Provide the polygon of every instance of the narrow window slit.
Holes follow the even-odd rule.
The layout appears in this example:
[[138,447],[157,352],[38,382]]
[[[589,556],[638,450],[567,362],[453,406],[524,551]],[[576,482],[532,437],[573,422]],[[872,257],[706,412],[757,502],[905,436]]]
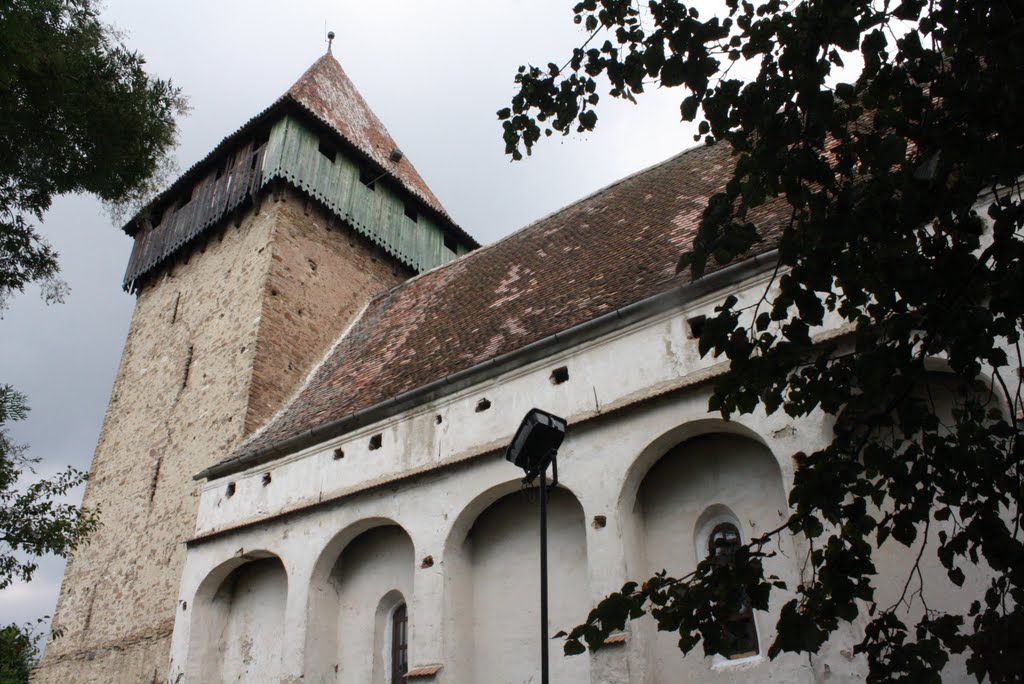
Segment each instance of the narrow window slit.
[[376,450],[382,447],[382,434],[376,434],[371,437],[369,444],[369,450]]
[[154,500],[159,478],[162,462],[162,457],[158,457],[152,464],[149,492],[149,501],[151,502]]
[[706,321],[706,316],[702,315],[698,315],[687,320],[690,336],[691,339],[699,339],[705,327]]
[[183,371],[182,381],[181,386],[183,390],[187,386],[194,355],[194,345],[189,345],[186,355]]
[[229,482],[226,487],[226,495],[229,499],[231,497],[235,494],[236,488],[236,484],[233,482]]
[[566,365],[553,370],[550,376],[550,382],[555,385],[558,385],[567,382],[569,379],[569,373]]
[[321,138],[319,142],[318,150],[321,155],[327,159],[333,164],[336,160],[336,150],[331,146],[329,142]]
[[391,666],[391,682],[402,682],[408,672],[408,614],[406,604],[403,603],[396,608],[392,616]]
[[364,169],[360,169],[359,175],[359,179],[360,183],[371,190],[375,190],[375,183],[376,181],[374,177],[368,170]]
[[[726,646],[719,654],[732,660],[756,656],[759,652],[758,635],[754,621],[751,602],[747,596],[743,594],[740,611],[731,616],[727,625],[722,625],[723,633],[730,637]],[[708,538],[707,554],[712,563],[721,566],[733,566],[736,552],[743,544],[738,527],[729,521],[715,525]]]

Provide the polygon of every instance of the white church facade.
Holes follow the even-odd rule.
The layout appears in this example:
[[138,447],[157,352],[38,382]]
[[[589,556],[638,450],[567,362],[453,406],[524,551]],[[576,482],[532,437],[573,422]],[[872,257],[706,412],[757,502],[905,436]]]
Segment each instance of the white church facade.
[[[744,540],[778,525],[787,516],[786,489],[793,470],[787,455],[822,445],[828,426],[801,421],[797,427],[778,416],[724,422],[707,414],[708,383],[723,367],[699,359],[686,322],[717,304],[718,290],[683,286],[610,320],[605,329],[541,351],[522,365],[257,468],[210,479],[203,485],[196,536],[189,543],[172,654],[172,674],[185,673],[185,681],[227,681],[277,671],[282,681],[391,682],[392,618],[399,605],[407,610],[409,669],[448,682],[538,682],[537,489],[521,490],[521,472],[503,459],[503,451],[523,415],[534,405],[560,413],[571,424],[559,456],[559,484],[549,503],[551,632],[578,624],[597,601],[629,579],[647,577],[662,569],[685,569],[707,552],[709,532],[724,522],[735,526]],[[802,657],[788,656],[771,663],[764,655],[773,637],[774,613],[756,615],[756,651],[740,659],[681,657],[673,634],[658,634],[635,621],[623,640],[591,656],[562,657],[559,640],[552,641],[552,682],[814,681],[818,678]],[[745,266],[714,279],[758,298],[769,273]],[[802,550],[794,544],[769,562],[769,569],[796,586]],[[836,652],[833,671],[853,664]],[[251,660],[240,648],[250,643]]]
[[[785,521],[796,452],[818,450],[832,438],[829,419],[755,414],[724,420],[707,410],[711,387],[728,364],[698,353],[695,330],[727,293],[753,303],[771,286],[775,255],[767,245],[761,253],[693,282],[674,267],[692,239],[706,199],[730,172],[725,149],[697,147],[603,189],[494,244],[482,248],[453,223],[328,54],[284,98],[233,134],[162,197],[140,227],[125,284],[140,297],[85,502],[108,502],[105,529],[70,563],[55,624],[68,635],[50,646],[36,681],[153,681],[390,684],[405,680],[455,684],[539,682],[538,499],[503,453],[525,413],[535,406],[565,418],[570,426],[558,456],[559,484],[549,499],[550,633],[573,627],[607,594],[662,570],[683,574],[722,540],[744,542]],[[780,607],[791,595],[777,590],[768,611],[738,617],[748,622],[749,648],[729,656],[681,655],[675,634],[657,632],[650,617],[634,621],[597,653],[566,657],[552,640],[552,681],[561,684],[862,681],[865,663],[853,653],[860,626],[845,626],[817,655],[767,657]],[[784,538],[765,567],[792,587],[799,585],[807,547],[799,538]],[[879,567],[895,578],[910,561],[893,549]],[[102,565],[123,583],[115,594],[93,572]],[[880,603],[899,589],[880,580]],[[940,568],[925,569],[937,584],[946,580]]]

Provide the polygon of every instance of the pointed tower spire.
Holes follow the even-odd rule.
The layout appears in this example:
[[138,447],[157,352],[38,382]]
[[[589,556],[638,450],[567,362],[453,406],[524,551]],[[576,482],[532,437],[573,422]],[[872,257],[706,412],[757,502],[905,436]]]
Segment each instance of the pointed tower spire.
[[447,212],[406,157],[394,153],[398,146],[379,118],[375,115],[349,78],[336,58],[329,51],[313,64],[288,91],[287,95],[333,129],[361,152],[369,157],[431,208],[448,218]]
[[479,246],[474,239],[458,227],[347,76],[333,54],[329,51],[315,61],[284,95],[220,143],[209,155],[192,167],[124,228],[136,240],[124,280],[124,288],[132,292],[173,258],[249,204],[256,204],[273,186],[288,185],[315,201],[416,273],[428,270]]

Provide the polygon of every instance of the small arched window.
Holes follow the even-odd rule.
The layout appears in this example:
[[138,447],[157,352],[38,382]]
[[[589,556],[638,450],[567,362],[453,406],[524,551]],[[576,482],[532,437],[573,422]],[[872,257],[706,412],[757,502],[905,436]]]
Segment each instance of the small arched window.
[[406,604],[403,603],[393,610],[391,624],[392,633],[391,646],[391,676],[390,681],[394,684],[404,681],[404,676],[408,671],[408,617]]
[[[728,646],[720,655],[733,660],[757,655],[759,651],[757,633],[750,602],[744,597],[739,611],[730,618],[728,624],[722,627]],[[712,530],[708,537],[708,555],[716,564],[725,565],[732,563],[736,551],[742,543],[739,530],[736,525],[730,522],[719,522]]]

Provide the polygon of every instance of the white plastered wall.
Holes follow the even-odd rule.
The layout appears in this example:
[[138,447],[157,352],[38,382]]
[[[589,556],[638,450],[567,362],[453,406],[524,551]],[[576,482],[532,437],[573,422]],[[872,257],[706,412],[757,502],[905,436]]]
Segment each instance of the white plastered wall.
[[[314,576],[312,588],[315,598],[310,601],[310,620],[317,628],[311,631],[306,654],[306,680],[313,682],[343,682],[355,684],[390,684],[390,626],[388,619],[395,608],[413,594],[414,548],[408,534],[398,525],[382,525],[364,532],[347,544],[325,575]],[[330,563],[330,558],[325,556],[324,563]]]
[[[770,488],[756,482],[725,487],[718,498],[750,499],[728,504],[739,516],[759,517],[750,528],[769,530],[781,521],[778,506],[793,482],[792,453],[818,449],[830,440],[830,421],[818,415],[796,421],[782,414],[738,416],[728,423],[708,413],[709,381],[724,368],[711,359],[700,359],[686,320],[709,311],[715,296],[649,319],[460,392],[304,450],[263,467],[204,485],[195,539],[190,543],[179,598],[190,603],[208,574],[251,549],[268,550],[281,558],[289,578],[282,643],[282,682],[308,681],[316,672],[307,659],[323,651],[324,614],[310,607],[324,599],[322,576],[350,541],[370,528],[398,524],[409,536],[413,551],[409,594],[410,666],[441,665],[432,682],[474,682],[476,649],[464,636],[465,615],[475,615],[476,564],[465,537],[488,507],[518,489],[519,472],[500,456],[525,412],[535,406],[569,418],[570,430],[559,454],[559,478],[582,508],[585,568],[565,557],[550,565],[551,578],[576,578],[575,590],[585,587],[587,606],[568,623],[552,623],[552,631],[571,627],[586,618],[586,609],[630,579],[643,579],[650,545],[642,507],[636,497],[649,470],[673,447],[694,437],[714,433],[737,435],[758,444],[760,464],[775,460]],[[857,638],[853,628],[843,631],[814,658],[788,656],[720,669],[722,682],[816,681],[833,671],[859,677],[856,660],[846,654]],[[638,622],[630,624],[626,643],[584,657],[569,681],[653,683],[664,669],[651,663],[658,644]],[[189,649],[190,609],[182,608],[175,626],[171,678],[194,659]],[[807,546],[796,541],[775,562],[780,575],[796,577]],[[714,659],[695,652],[684,667],[699,679],[716,671]],[[785,594],[773,598],[771,613],[756,617],[765,648]],[[530,621],[536,605],[509,605],[496,606],[514,620]],[[518,662],[537,662],[539,648],[525,640],[516,646]],[[663,523],[686,531],[682,545],[693,554],[693,519]],[[762,295],[763,279],[737,291],[742,304]],[[378,608],[379,595],[363,600],[358,609],[368,620]],[[566,366],[570,380],[557,386],[550,381],[552,369]],[[518,665],[513,673],[496,672],[491,682],[520,681]],[[521,521],[528,534],[535,534],[536,516]],[[367,444],[377,434],[383,445],[372,451]],[[491,409],[476,411],[479,399],[488,398]],[[513,541],[507,555],[524,546],[526,542]],[[235,483],[234,495],[226,496],[228,482]],[[664,652],[660,657],[681,659],[680,654]],[[344,450],[344,459],[334,459],[336,448]],[[265,472],[272,473],[271,483],[263,486]]]
[[245,560],[227,572],[221,582],[207,585],[208,590],[197,594],[193,610],[203,617],[193,623],[193,650],[195,654],[191,675],[192,680],[204,682],[253,681],[265,677],[268,681],[278,679],[281,664],[282,642],[278,636],[284,618],[287,578],[282,564],[275,556]]
[[[537,489],[531,489],[506,495],[483,512],[476,520],[464,542],[469,568],[468,574],[452,590],[469,595],[471,608],[455,615],[460,642],[472,644],[464,669],[464,681],[494,681],[527,682],[537,674],[538,659],[523,655],[535,653],[539,639],[539,556],[537,520],[539,503]],[[548,503],[548,524],[549,566],[558,571],[549,573],[549,624],[567,625],[588,611],[590,598],[587,586],[586,534],[582,507],[570,492],[561,488],[551,492]],[[552,642],[550,655],[552,681],[574,684],[589,682],[589,661],[585,658],[569,658],[562,655],[558,642]]]

